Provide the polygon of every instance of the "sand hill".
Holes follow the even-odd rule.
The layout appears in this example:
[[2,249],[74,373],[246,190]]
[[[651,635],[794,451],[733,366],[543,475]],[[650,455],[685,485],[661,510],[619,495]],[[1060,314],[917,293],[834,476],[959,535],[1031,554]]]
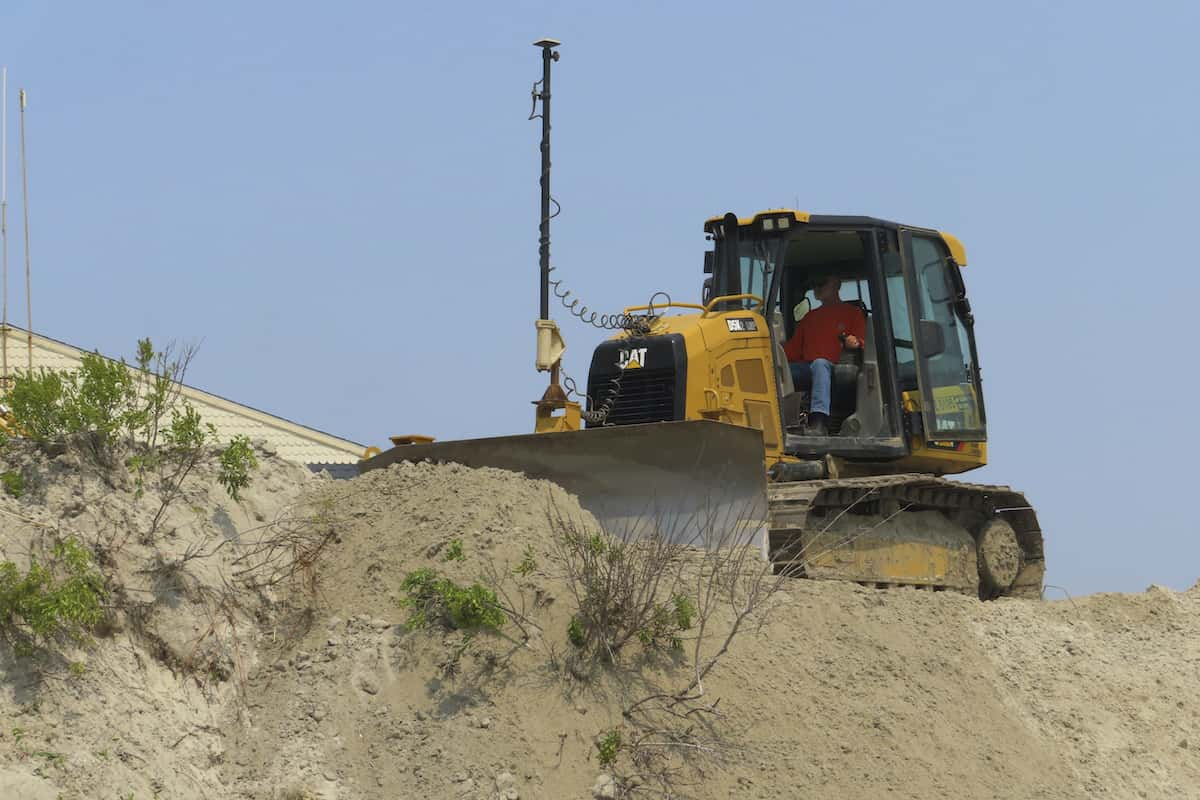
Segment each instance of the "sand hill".
[[[549,505],[586,525],[587,517],[559,487],[511,473],[446,465],[400,465],[349,481],[329,481],[262,452],[262,469],[240,503],[233,503],[203,470],[153,537],[144,536],[157,498],[102,481],[75,457],[9,452],[29,475],[32,492],[0,499],[0,558],[21,563],[39,540],[73,534],[96,550],[117,591],[110,622],[91,645],[32,662],[0,642],[0,797],[41,798],[372,798],[592,798],[621,792],[606,776],[637,772],[622,754],[611,769],[598,765],[597,736],[625,724],[620,710],[647,692],[686,685],[691,665],[679,654],[629,658],[581,679],[571,664],[566,629],[574,601],[556,559]],[[981,602],[957,595],[796,580],[788,583],[742,632],[705,683],[706,702],[718,700],[719,717],[702,714],[703,742],[675,778],[680,795],[704,798],[1081,798],[1200,798],[1200,589],[1054,600]],[[466,584],[487,572],[510,575],[510,588],[527,600],[530,638],[510,622],[496,634],[480,633],[465,647],[458,631],[407,628],[401,581],[422,566]],[[632,796],[661,796],[652,782],[642,782]],[[454,539],[461,543],[462,560],[446,560]]]

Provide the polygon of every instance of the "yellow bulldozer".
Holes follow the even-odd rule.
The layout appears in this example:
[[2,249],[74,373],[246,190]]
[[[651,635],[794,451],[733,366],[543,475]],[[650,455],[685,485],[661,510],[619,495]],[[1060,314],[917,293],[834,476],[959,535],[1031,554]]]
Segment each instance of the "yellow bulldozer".
[[[1042,537],[1034,510],[1018,491],[945,479],[986,464],[986,418],[972,314],[962,273],[967,261],[964,246],[949,233],[867,217],[819,215],[792,209],[772,209],[745,218],[729,213],[703,223],[711,249],[704,253],[701,303],[681,303],[663,299],[604,319],[615,335],[595,348],[588,375],[585,407],[569,400],[559,384],[562,338],[549,316],[549,68],[557,42],[542,40],[544,75],[541,85],[543,144],[541,260],[542,318],[538,322],[538,367],[550,373],[550,388],[537,404],[534,434],[442,442],[408,440],[361,463],[364,470],[425,459],[510,469],[559,482],[602,522],[613,526],[651,517],[682,535],[715,516],[756,520],[763,553],[782,572],[798,576],[966,592],[987,599],[1002,596],[1041,597],[1044,569]],[[834,276],[840,281],[839,300],[859,307],[866,322],[861,346],[845,349],[831,370],[828,420],[818,427],[808,423],[811,387],[795,384],[784,348],[802,319],[818,305],[813,290]]]

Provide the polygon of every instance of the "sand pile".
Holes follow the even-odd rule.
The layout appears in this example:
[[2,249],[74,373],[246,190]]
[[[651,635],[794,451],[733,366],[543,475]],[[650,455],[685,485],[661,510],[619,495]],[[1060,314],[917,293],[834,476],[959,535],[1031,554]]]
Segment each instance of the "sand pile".
[[[721,702],[726,750],[687,791],[698,797],[832,797],[876,794],[899,797],[1180,797],[1200,787],[1199,708],[1192,708],[1200,680],[1200,594],[1163,591],[1042,603],[1008,601],[986,604],[952,594],[871,590],[844,584],[796,582],[782,594],[764,629],[743,636],[707,687]],[[547,501],[576,515],[579,509],[554,486],[502,472],[427,465],[393,467],[339,487],[339,505],[350,517],[327,589],[328,613],[307,637],[253,683],[261,704],[253,727],[240,733],[236,750],[248,756],[228,774],[232,784],[250,784],[258,798],[284,789],[329,798],[455,797],[589,798],[599,772],[594,741],[599,732],[621,722],[616,710],[639,687],[611,679],[583,685],[556,669],[544,646],[553,641],[564,650],[567,592],[552,563]],[[543,641],[490,640],[466,657],[461,672],[448,680],[439,669],[458,643],[458,635],[405,631],[396,603],[403,574],[420,566],[434,566],[464,581],[476,576],[486,560],[515,565],[530,545],[541,568],[530,577],[530,590],[549,601],[538,618],[546,631]],[[687,672],[681,667],[640,671],[645,679],[669,684]],[[444,562],[444,548],[458,537],[467,557],[461,562]]]
[[0,641],[0,797],[29,799],[89,798],[227,797],[214,766],[224,760],[226,716],[238,705],[238,679],[257,670],[258,641],[265,635],[259,622],[279,612],[271,591],[227,591],[239,568],[236,562],[314,479],[306,469],[258,449],[260,467],[236,504],[217,483],[213,458],[198,466],[156,527],[152,523],[163,498],[151,488],[141,493],[126,469],[101,472],[73,451],[49,456],[24,441],[8,441],[0,457],[5,471],[21,472],[24,486],[19,498],[0,491],[0,561],[13,561],[24,572],[30,555],[60,537],[74,536],[93,552],[113,591],[108,618],[92,647],[62,646],[36,658],[17,658],[10,642]]
[[[322,556],[317,605],[303,627],[269,591],[249,612],[255,628],[240,639],[244,681],[219,658],[230,653],[227,636],[213,651],[218,673],[207,678],[166,666],[144,639],[121,632],[99,641],[83,679],[51,678],[34,687],[1,644],[4,702],[0,704],[0,796],[90,797],[303,798],[589,798],[605,795],[594,743],[599,732],[621,725],[620,709],[634,696],[687,681],[686,660],[636,661],[585,682],[565,667],[572,600],[553,556],[555,531],[546,508],[586,521],[573,499],[551,484],[500,471],[402,464],[346,482],[315,481],[282,465],[269,468],[244,509],[222,501],[218,490],[191,498],[197,519],[213,520],[220,506],[230,522],[180,527],[177,542],[247,536],[286,507],[331,520],[337,535]],[[701,754],[681,788],[703,798],[749,797],[1176,798],[1200,794],[1200,588],[1034,602],[1011,600],[986,603],[948,593],[873,590],[847,584],[793,581],[781,592],[761,627],[749,627],[706,683],[708,698],[720,698],[716,752]],[[426,566],[464,584],[488,572],[507,574],[528,558],[535,568],[507,581],[539,628],[528,641],[511,622],[498,635],[480,634],[465,647],[458,632],[406,629],[401,584],[410,571]],[[202,603],[166,595],[160,614],[194,642],[211,616]],[[39,508],[59,520],[68,498],[22,499],[23,514]],[[215,559],[198,580],[210,581],[230,565]],[[118,491],[104,521],[134,501]],[[60,761],[31,755],[42,743],[63,755]],[[6,544],[24,536],[4,518]],[[19,752],[8,733],[15,726],[26,730]],[[464,557],[447,561],[458,540]]]

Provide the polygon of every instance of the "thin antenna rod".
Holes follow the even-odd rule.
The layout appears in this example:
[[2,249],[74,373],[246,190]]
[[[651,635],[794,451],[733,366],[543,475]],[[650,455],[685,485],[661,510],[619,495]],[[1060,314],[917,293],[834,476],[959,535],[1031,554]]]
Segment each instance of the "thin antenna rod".
[[0,319],[0,349],[2,364],[2,380],[0,388],[6,391],[8,387],[8,323],[7,319],[8,303],[7,216],[7,68],[0,69],[0,250],[2,261],[2,319]]
[[30,260],[29,217],[27,183],[26,139],[25,130],[25,113],[27,101],[26,91],[20,88],[19,92],[22,184],[24,223],[25,267],[27,303],[27,332],[28,368],[31,373],[33,368],[32,349],[31,289],[30,278]]
[[552,39],[541,39],[533,44],[542,48],[543,62],[543,73],[540,92],[535,92],[535,100],[541,100],[542,136],[540,147],[541,153],[541,218],[539,230],[540,319],[549,320],[550,229],[551,209],[552,197],[550,191],[550,140],[551,62],[559,59],[559,54],[553,49],[561,43]]

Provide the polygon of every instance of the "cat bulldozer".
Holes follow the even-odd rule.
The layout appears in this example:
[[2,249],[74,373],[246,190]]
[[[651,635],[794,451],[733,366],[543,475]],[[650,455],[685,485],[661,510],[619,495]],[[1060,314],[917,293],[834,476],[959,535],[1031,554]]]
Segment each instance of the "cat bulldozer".
[[[562,484],[603,522],[614,526],[647,519],[700,537],[704,519],[761,518],[763,550],[778,570],[799,576],[960,591],[986,597],[1041,597],[1044,568],[1042,538],[1034,511],[1018,491],[945,479],[986,464],[986,418],[972,314],[962,273],[967,261],[964,246],[951,234],[865,217],[815,215],[795,210],[769,210],[750,217],[713,217],[703,226],[714,247],[705,254],[702,303],[670,302],[625,309],[620,332],[598,346],[591,357],[585,409],[565,399],[554,383],[537,407],[538,433],[451,442],[403,443],[362,463],[365,470],[404,460],[430,459],[516,470]],[[815,306],[814,286],[829,275],[841,278],[841,300],[859,306],[866,318],[865,340],[833,366],[829,421],[824,436],[809,435],[806,420],[810,390],[796,386],[783,349],[801,318]]]
[[[518,471],[561,484],[609,530],[625,535],[660,534],[702,546],[729,543],[727,528],[758,545],[776,572],[802,577],[963,592],[981,597],[1041,597],[1044,569],[1042,537],[1034,510],[1016,490],[946,479],[986,464],[986,417],[972,312],[962,275],[968,260],[962,243],[949,233],[867,217],[818,215],[792,209],[769,210],[744,218],[731,213],[707,220],[701,303],[653,302],[601,319],[582,313],[550,276],[550,69],[558,42],[542,39],[543,80],[534,85],[534,106],[541,105],[542,145],[538,369],[549,373],[549,387],[535,406],[535,433],[443,442],[421,437],[392,437],[395,447],[363,459],[361,471],[427,459]],[[815,287],[840,278],[840,300],[858,306],[865,320],[865,337],[833,365],[828,423],[808,426],[810,388],[795,384],[784,348],[798,324],[816,306]],[[552,288],[569,313],[615,330],[592,354],[584,405],[571,401],[559,381],[565,345],[548,311]]]

